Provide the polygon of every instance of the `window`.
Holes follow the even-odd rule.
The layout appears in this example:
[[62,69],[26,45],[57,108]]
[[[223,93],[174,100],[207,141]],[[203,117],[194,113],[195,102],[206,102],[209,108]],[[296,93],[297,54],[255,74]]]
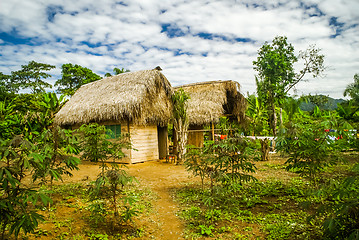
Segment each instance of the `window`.
[[[121,134],[121,125],[105,125],[106,129],[107,139],[112,139],[119,138]],[[109,130],[111,131],[108,131]]]

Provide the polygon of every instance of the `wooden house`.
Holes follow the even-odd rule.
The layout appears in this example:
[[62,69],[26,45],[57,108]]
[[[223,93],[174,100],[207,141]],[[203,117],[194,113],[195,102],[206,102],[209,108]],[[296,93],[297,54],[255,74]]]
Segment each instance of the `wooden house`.
[[167,139],[167,127],[172,115],[172,105],[171,100],[172,92],[172,88],[169,82],[163,74],[157,69],[123,73],[115,76],[111,76],[82,86],[61,109],[56,115],[55,119],[55,123],[63,126],[67,125],[74,126],[95,122],[102,124],[113,131],[115,137],[122,133],[128,133],[130,137],[133,149],[129,150],[125,152],[127,156],[124,161],[130,163],[142,162],[166,157],[168,152]]
[[187,105],[188,104],[187,114],[189,122],[188,145],[193,145],[197,147],[203,147],[204,139],[204,126],[209,125],[213,128],[213,125],[219,122],[220,117],[225,116],[236,120],[239,122],[243,121],[245,117],[246,101],[244,97],[240,92],[240,86],[238,82],[230,80],[225,81],[210,81],[184,85],[173,88],[175,91],[181,88],[190,95]]

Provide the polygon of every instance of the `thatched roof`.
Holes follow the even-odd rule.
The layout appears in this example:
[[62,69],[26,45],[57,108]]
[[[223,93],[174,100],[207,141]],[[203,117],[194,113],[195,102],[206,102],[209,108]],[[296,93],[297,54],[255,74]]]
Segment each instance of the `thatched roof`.
[[227,81],[211,81],[191,84],[175,87],[175,91],[181,88],[190,95],[190,100],[189,98],[187,113],[189,120],[189,124],[194,125],[200,125],[207,124],[212,122],[217,123],[221,116],[228,116],[228,115],[236,117],[238,121],[242,121],[244,119],[246,106],[246,101],[244,97],[240,92],[240,85],[234,81],[229,80]]
[[159,71],[155,69],[141,71],[124,73],[106,78],[81,86],[71,98],[56,115],[55,119],[55,123],[62,125],[68,125],[107,121],[125,121],[129,120],[132,123],[142,125],[153,124],[166,125],[171,118],[172,112],[172,106],[171,101],[172,89],[170,84],[164,75]]

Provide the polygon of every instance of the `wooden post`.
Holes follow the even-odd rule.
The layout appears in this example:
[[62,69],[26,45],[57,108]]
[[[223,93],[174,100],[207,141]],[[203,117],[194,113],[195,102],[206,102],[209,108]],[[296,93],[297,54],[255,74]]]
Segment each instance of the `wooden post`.
[[173,142],[173,154],[177,157],[178,157],[177,142],[177,136],[175,135],[177,135],[174,125],[172,130]]
[[212,140],[214,141],[215,140],[214,129],[214,124],[212,121],[211,125],[212,123]]
[[[128,118],[127,123],[128,139],[131,144],[132,147],[131,133],[130,130],[130,122]],[[130,148],[129,151],[130,155],[129,153],[129,157],[130,161],[129,161],[132,165],[132,148]]]

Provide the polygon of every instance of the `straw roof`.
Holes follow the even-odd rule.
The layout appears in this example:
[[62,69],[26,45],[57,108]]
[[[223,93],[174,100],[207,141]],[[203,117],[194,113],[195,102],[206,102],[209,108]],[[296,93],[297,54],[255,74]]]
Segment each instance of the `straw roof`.
[[189,124],[194,125],[200,125],[207,124],[212,122],[217,123],[221,116],[235,116],[239,122],[245,119],[246,101],[244,97],[240,92],[240,85],[234,81],[229,80],[227,81],[211,81],[191,84],[175,87],[175,90],[182,89],[189,94],[190,98],[188,102],[188,107],[187,112],[189,120]]
[[67,125],[80,124],[92,122],[115,121],[119,122],[128,120],[132,123],[140,125],[157,124],[162,126],[166,125],[171,118],[172,112],[172,106],[171,101],[172,89],[170,84],[166,78],[160,71],[154,69],[141,71],[124,73],[106,78],[81,86],[71,98],[55,116],[55,123],[62,125]]

